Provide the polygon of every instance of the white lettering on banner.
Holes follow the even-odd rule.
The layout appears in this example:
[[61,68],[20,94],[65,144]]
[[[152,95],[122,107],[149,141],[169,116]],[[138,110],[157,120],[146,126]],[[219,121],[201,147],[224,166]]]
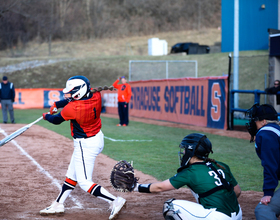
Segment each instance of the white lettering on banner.
[[105,106],[108,107],[118,107],[118,94],[116,93],[105,93],[103,97],[105,100]]

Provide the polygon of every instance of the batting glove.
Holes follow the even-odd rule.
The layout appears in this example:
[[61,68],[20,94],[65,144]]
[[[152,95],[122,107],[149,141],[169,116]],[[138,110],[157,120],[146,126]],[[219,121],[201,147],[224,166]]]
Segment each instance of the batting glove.
[[52,115],[56,113],[57,113],[58,109],[57,111],[57,107],[55,101],[52,106],[50,108],[50,114]]
[[50,113],[43,113],[42,115],[44,120],[46,120],[46,115]]

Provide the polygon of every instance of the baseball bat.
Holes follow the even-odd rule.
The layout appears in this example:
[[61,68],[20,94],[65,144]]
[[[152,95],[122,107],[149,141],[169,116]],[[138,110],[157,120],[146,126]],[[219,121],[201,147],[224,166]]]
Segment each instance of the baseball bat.
[[33,125],[43,119],[43,116],[41,116],[41,117],[37,119],[33,122],[19,129],[6,137],[0,141],[0,147],[9,142],[15,138],[20,135],[28,129]]
[[108,87],[108,86],[105,85],[104,87],[98,86],[100,87],[95,88],[91,88],[91,93],[93,93],[97,91],[99,91],[99,92],[103,90],[108,90],[112,91],[115,90],[113,86]]

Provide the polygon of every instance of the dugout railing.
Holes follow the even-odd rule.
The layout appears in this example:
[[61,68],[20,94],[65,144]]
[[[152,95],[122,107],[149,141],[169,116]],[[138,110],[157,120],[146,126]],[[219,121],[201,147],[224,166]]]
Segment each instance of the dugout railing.
[[[234,94],[237,93],[245,93],[254,94],[254,103],[260,103],[260,98],[262,94],[265,95],[280,95],[280,92],[279,92],[276,94],[268,94],[267,92],[260,90],[231,90],[230,93],[230,114],[229,127],[228,125],[229,130],[234,130],[234,112],[244,112],[244,113],[249,109],[235,108],[234,105]],[[279,112],[278,115],[279,116],[280,116]]]

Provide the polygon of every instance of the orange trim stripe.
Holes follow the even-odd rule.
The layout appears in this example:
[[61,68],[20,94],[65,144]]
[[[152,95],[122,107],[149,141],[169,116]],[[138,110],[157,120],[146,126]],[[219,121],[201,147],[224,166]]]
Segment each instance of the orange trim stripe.
[[91,193],[92,189],[98,184],[94,183],[96,184],[93,184],[87,192],[90,193]]
[[74,186],[76,186],[77,182],[72,180],[68,178],[66,178],[65,182],[66,182]]

